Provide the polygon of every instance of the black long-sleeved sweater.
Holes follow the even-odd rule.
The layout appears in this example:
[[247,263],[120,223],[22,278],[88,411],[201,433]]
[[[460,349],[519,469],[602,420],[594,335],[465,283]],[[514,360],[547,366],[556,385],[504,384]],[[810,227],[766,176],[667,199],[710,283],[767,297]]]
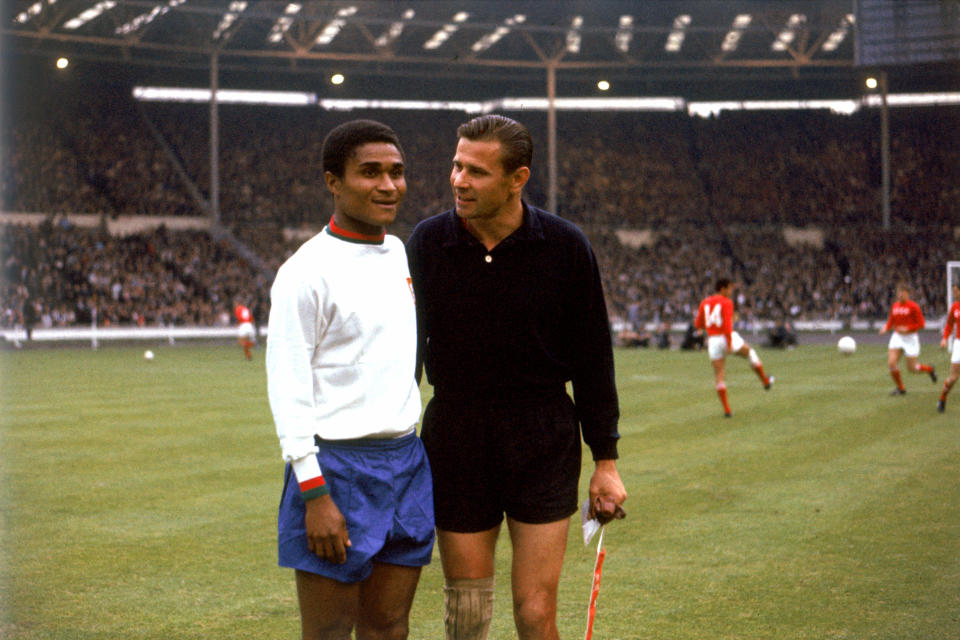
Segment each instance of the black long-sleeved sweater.
[[598,267],[587,238],[576,226],[552,214],[524,203],[523,224],[489,252],[467,229],[452,210],[421,221],[407,242],[407,252],[417,305],[418,325],[418,380],[423,366],[437,396],[452,394],[483,399],[488,402],[506,401],[560,387],[570,380],[582,434],[595,459],[617,458],[617,423],[619,414],[610,331]]

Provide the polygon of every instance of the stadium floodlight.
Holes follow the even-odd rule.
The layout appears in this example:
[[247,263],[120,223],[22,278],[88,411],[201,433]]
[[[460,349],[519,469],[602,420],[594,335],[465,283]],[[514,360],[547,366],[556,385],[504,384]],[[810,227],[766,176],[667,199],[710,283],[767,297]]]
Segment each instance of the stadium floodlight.
[[55,4],[58,0],[39,0],[31,5],[25,10],[20,13],[15,17],[15,21],[21,24],[25,24],[41,13],[46,6]]
[[823,44],[822,49],[829,52],[835,51],[847,36],[851,26],[854,24],[855,19],[853,14],[847,14],[841,21],[839,26],[834,30]]
[[680,52],[682,45],[685,38],[687,28],[691,23],[692,19],[689,14],[681,14],[674,19],[673,28],[668,37],[665,46],[665,50],[669,52]]
[[788,47],[796,38],[797,32],[806,21],[806,16],[803,14],[792,14],[789,19],[785,27],[778,35],[772,44],[771,49],[775,51],[786,51]]
[[70,30],[75,30],[95,19],[104,13],[113,9],[117,4],[116,0],[102,0],[88,8],[73,18],[64,23],[63,28]]
[[[760,101],[754,100],[734,101],[692,102],[686,104],[687,113],[692,116],[707,117],[716,116],[722,111],[759,110],[794,110],[827,109],[834,113],[845,115],[851,115],[864,107],[879,107],[882,103],[882,96],[869,95],[857,100],[844,99],[826,100],[776,100]],[[960,105],[960,93],[944,93],[892,94],[887,96],[888,107],[905,107],[951,105]]]
[[232,0],[227,11],[223,16],[217,28],[213,34],[213,39],[218,40],[229,29],[239,16],[247,7],[247,2],[244,0]]
[[[612,98],[554,98],[554,106],[556,110],[571,111],[585,110],[592,111],[650,111],[673,112],[682,110],[684,106],[683,98],[676,97],[614,97]],[[512,110],[535,110],[546,111],[549,107],[549,99],[541,97],[529,97],[525,98],[504,98],[485,102],[485,112],[495,111],[499,109]]]
[[571,21],[571,25],[566,35],[566,52],[575,54],[580,52],[582,38],[581,33],[581,29],[583,25],[583,15],[575,15]]
[[288,31],[292,24],[295,16],[302,10],[302,4],[296,3],[289,3],[285,8],[283,16],[278,17],[276,21],[273,25],[267,39],[272,43],[279,43],[283,38],[284,34]]
[[[445,101],[395,100],[337,99],[320,99],[318,103],[320,107],[328,110],[347,111],[355,109],[430,110],[448,110],[463,111],[467,113],[489,113],[500,110],[546,111],[549,107],[549,101],[541,96],[527,98],[505,98],[481,102]],[[555,109],[568,111],[579,110],[634,111],[679,111],[683,109],[683,99],[675,97],[663,97],[661,98],[556,98],[554,103]]]
[[350,111],[356,109],[422,110],[436,111],[441,110],[462,111],[468,113],[483,113],[484,103],[478,102],[438,101],[403,100],[377,100],[355,99],[322,99],[317,102],[321,108],[332,111]]
[[721,46],[722,51],[727,52],[735,51],[738,47],[743,31],[752,23],[752,15],[748,14],[738,14],[734,20],[730,31],[727,33]]
[[851,114],[857,110],[855,101],[851,100],[751,100],[742,102],[742,110],[795,110],[828,109],[836,113]]
[[687,111],[690,116],[698,116],[703,118],[707,118],[719,115],[722,111],[739,110],[742,103],[735,101],[713,101],[711,102],[691,102],[687,104]]
[[336,37],[346,24],[346,18],[353,16],[357,11],[357,7],[352,5],[337,10],[336,18],[330,21],[324,28],[315,40],[315,44],[322,46],[329,45]]
[[[887,104],[891,107],[936,106],[960,105],[960,93],[954,92],[945,92],[941,93],[923,93],[889,94],[887,98]],[[871,107],[882,107],[883,97],[878,95],[872,94],[863,97],[861,101],[864,106]]]
[[158,17],[164,15],[171,9],[183,4],[186,0],[169,0],[164,4],[162,3],[155,5],[151,11],[138,16],[129,22],[115,29],[115,33],[119,35],[126,35],[136,31],[148,24]]
[[452,22],[444,24],[443,27],[433,34],[430,39],[423,44],[423,49],[433,50],[438,48],[449,39],[451,35],[459,29],[459,24],[465,22],[470,16],[469,12],[461,11],[453,15]]
[[615,45],[619,51],[624,53],[628,52],[633,36],[633,29],[634,19],[632,15],[621,15],[619,22],[619,29],[615,37]]
[[761,101],[755,100],[741,101],[690,102],[685,106],[689,115],[705,118],[718,115],[723,111],[762,110],[792,110],[815,109],[827,109],[834,113],[848,115],[855,113],[859,108],[859,103],[854,100],[773,100]]
[[[724,111],[761,110],[795,110],[826,109],[838,114],[851,115],[861,108],[878,106],[880,98],[876,96],[866,96],[858,100],[841,99],[831,100],[756,100],[701,102],[686,102],[682,97],[611,97],[555,98],[552,105],[556,110],[567,111],[587,110],[592,111],[672,112],[685,111],[691,116],[708,117],[715,116]],[[507,97],[481,102],[413,100],[318,99],[315,93],[274,91],[252,91],[221,89],[217,93],[219,102],[286,106],[318,105],[327,110],[347,111],[355,109],[440,110],[462,111],[468,113],[488,113],[500,110],[547,111],[551,106],[547,97]],[[210,89],[165,87],[134,87],[133,96],[141,101],[210,102]],[[927,94],[892,94],[887,97],[890,106],[960,105],[960,93],[931,93]]]
[[415,12],[413,9],[407,9],[404,13],[401,21],[396,21],[391,24],[386,32],[376,39],[375,46],[382,48],[387,46],[396,40],[402,33],[405,27],[405,23],[413,19]]
[[851,115],[857,112],[859,109],[857,102],[852,100],[841,100],[813,100],[805,101],[801,108],[808,109],[829,109],[831,112],[843,115]]
[[473,52],[478,53],[488,49],[511,31],[513,27],[524,22],[527,17],[523,14],[517,14],[512,17],[506,19],[503,24],[497,27],[493,32],[486,34],[479,40],[473,44],[471,48]]
[[[223,104],[249,104],[283,106],[304,106],[317,104],[317,97],[315,93],[284,91],[265,91],[218,89],[217,94],[217,102]],[[200,103],[209,103],[211,99],[211,89],[193,88],[151,87],[139,87],[134,87],[132,94],[135,99],[142,101]]]

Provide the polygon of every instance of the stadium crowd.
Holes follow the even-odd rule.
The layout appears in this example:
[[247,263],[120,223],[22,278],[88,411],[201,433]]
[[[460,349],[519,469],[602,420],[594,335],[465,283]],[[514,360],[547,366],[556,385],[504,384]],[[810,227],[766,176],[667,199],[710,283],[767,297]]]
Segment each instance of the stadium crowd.
[[213,242],[205,231],[168,231],[161,226],[149,233],[115,237],[100,229],[83,229],[64,224],[62,219],[56,224],[49,220],[38,227],[23,225],[4,225],[0,248],[4,257],[3,326],[23,325],[25,318],[33,318],[39,327],[87,325],[94,321],[101,326],[136,325],[164,326],[181,325],[210,326],[231,324],[233,307],[238,301],[263,314],[269,283],[266,275],[253,270],[224,242]]
[[[942,107],[892,111],[892,231],[880,230],[878,115],[866,109],[852,116],[810,111],[727,113],[707,120],[674,113],[561,113],[558,117],[558,212],[586,230],[598,254],[613,319],[658,322],[687,322],[717,275],[730,274],[742,283],[740,316],[749,319],[878,319],[886,313],[898,279],[914,284],[916,300],[932,319],[946,312],[944,264],[960,257],[960,243],[953,233],[960,223],[960,109]],[[65,101],[49,95],[39,109],[16,104],[6,122],[7,160],[0,176],[0,203],[5,212],[45,212],[49,221],[38,227],[2,225],[3,282],[0,291],[0,321],[6,328],[35,320],[38,327],[89,324],[227,325],[234,302],[242,299],[264,319],[271,273],[296,247],[297,241],[283,241],[282,229],[320,228],[331,216],[331,204],[318,167],[322,137],[333,125],[361,114],[297,108],[236,107],[220,107],[220,209],[222,222],[269,267],[260,273],[225,244],[200,231],[158,230],[114,238],[101,229],[81,229],[65,224],[61,214],[200,216],[206,212],[179,175],[178,164],[199,189],[201,199],[209,198],[208,108],[203,105],[139,104],[124,94],[105,92],[86,101]],[[417,221],[451,206],[447,178],[457,125],[466,118],[457,112],[370,112],[369,116],[389,122],[399,134],[407,155],[409,193],[393,232],[405,239]],[[539,146],[526,198],[537,205],[546,205],[545,116],[521,114]],[[787,242],[786,227],[820,230],[821,243]],[[649,231],[644,244],[625,243],[616,233],[624,229]]]

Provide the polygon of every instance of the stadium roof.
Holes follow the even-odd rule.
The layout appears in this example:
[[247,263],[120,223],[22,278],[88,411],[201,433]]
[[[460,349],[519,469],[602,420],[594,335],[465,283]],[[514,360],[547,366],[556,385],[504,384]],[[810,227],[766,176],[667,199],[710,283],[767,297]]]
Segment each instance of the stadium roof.
[[[315,86],[336,71],[348,76],[343,86],[326,88],[345,97],[490,97],[510,94],[543,95],[547,68],[555,74],[558,95],[595,95],[598,79],[610,81],[610,95],[676,95],[698,97],[844,96],[862,92],[863,71],[855,63],[853,0],[629,0],[380,0],[14,0],[3,16],[2,32],[12,53],[35,60],[67,56],[89,69],[122,69],[143,79],[205,85],[214,55],[225,85],[264,88]],[[891,70],[891,89],[912,91],[956,88],[956,65],[913,66]]]

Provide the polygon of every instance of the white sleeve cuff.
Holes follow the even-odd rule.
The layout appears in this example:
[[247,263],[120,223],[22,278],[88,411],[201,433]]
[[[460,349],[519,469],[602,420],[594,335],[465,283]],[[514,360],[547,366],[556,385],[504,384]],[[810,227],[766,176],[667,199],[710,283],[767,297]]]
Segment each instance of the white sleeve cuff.
[[298,483],[302,483],[313,478],[321,476],[322,472],[320,468],[319,463],[315,454],[312,454],[290,461],[297,479]]

